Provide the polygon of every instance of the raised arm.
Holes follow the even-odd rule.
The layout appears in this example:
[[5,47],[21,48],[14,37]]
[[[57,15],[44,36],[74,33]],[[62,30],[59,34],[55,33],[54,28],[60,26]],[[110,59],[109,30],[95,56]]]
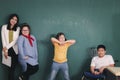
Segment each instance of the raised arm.
[[67,40],[66,43],[70,43],[72,45],[76,43],[76,40]]
[[61,42],[55,38],[53,37],[52,36],[51,41],[52,43],[56,43],[61,44]]

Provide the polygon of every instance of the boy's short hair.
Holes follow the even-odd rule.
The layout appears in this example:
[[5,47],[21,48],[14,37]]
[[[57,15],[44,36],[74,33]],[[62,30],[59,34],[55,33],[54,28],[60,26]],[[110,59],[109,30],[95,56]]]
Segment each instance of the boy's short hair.
[[106,51],[106,49],[105,45],[98,45],[97,48],[98,51],[101,47],[102,48]]

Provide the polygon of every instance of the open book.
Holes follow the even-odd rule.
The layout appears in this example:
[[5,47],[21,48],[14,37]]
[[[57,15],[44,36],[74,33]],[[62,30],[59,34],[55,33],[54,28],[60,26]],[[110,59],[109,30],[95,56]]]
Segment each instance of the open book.
[[2,50],[2,64],[7,65],[5,66],[11,67],[11,57],[9,55],[7,59],[5,58],[4,53]]
[[120,67],[107,67],[108,70],[116,76],[120,76]]

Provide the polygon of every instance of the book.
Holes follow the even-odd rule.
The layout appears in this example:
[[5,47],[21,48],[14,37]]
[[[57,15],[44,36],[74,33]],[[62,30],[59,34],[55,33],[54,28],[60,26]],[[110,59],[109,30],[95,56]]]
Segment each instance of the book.
[[2,50],[2,64],[7,65],[5,66],[11,67],[11,57],[9,55],[6,60],[6,57],[5,59],[4,53]]

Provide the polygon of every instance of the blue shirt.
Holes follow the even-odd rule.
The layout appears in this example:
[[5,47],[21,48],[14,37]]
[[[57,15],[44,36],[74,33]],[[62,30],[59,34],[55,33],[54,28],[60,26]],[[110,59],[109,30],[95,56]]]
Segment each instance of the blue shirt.
[[[33,66],[38,64],[38,55],[37,48],[36,39],[32,34],[31,37],[35,40],[33,41],[32,42],[33,46],[31,46],[28,39],[22,35],[20,35],[17,42],[18,46],[18,55],[19,59],[18,57],[20,63],[22,64],[24,72],[27,68],[27,64],[25,63],[27,63]],[[25,58],[24,60],[25,56],[29,56],[28,57],[27,61]]]

